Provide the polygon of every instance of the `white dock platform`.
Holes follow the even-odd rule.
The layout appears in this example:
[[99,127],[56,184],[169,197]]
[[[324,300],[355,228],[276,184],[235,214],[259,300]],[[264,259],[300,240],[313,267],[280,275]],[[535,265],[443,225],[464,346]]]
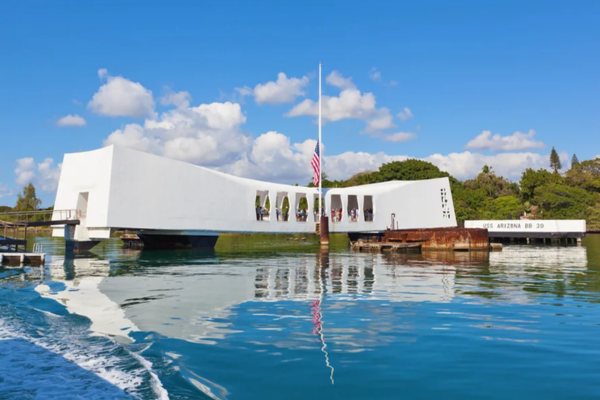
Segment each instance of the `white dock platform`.
[[477,221],[465,221],[465,228],[483,228],[488,230],[489,238],[506,239],[512,239],[539,240],[550,239],[555,241],[559,241],[563,240],[567,242],[585,237],[586,233],[586,220],[479,220]]

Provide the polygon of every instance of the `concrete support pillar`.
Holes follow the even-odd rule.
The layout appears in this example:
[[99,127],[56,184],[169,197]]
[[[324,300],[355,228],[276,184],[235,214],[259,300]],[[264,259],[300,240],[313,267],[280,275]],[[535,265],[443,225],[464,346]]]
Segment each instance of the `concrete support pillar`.
[[529,246],[530,242],[530,238],[526,238],[526,242]]
[[73,252],[75,247],[74,235],[75,233],[75,226],[73,225],[66,225],[65,224],[64,229],[65,251],[68,253]]
[[583,239],[579,238],[577,240],[577,245],[580,246],[582,245],[582,240]]

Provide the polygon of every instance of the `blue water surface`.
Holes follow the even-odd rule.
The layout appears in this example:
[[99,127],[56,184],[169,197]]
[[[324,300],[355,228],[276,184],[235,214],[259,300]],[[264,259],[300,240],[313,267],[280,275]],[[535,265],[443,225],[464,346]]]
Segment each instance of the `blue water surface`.
[[300,244],[277,251],[256,251],[256,244],[206,252],[145,252],[121,250],[116,241],[85,257],[69,259],[56,255],[44,268],[0,269],[0,399],[18,398],[267,399],[507,399],[589,399],[600,397],[600,237],[591,235],[582,246],[558,247],[508,246],[500,253],[430,253],[403,255],[353,253],[344,247],[325,252],[315,246]]

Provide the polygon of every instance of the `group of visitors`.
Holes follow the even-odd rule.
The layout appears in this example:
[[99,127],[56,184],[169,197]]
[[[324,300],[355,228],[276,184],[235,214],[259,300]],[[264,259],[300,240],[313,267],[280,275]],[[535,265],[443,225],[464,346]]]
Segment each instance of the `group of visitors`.
[[284,209],[283,211],[277,207],[276,209],[277,221],[288,221],[289,214],[289,210],[288,209]]
[[358,222],[359,216],[359,212],[358,208],[353,208],[348,211],[348,215],[351,222]]
[[258,221],[261,221],[269,218],[270,214],[270,211],[266,208],[259,205],[257,205],[255,209],[257,222]]
[[[353,208],[348,210],[348,217],[350,222],[359,222],[359,208]],[[331,218],[332,222],[341,222],[342,218],[342,214],[343,210],[341,209],[332,209],[331,214]],[[364,209],[364,215],[365,221],[373,221],[373,212],[372,208]]]
[[333,222],[340,222],[342,218],[342,208],[338,209],[332,209],[331,214],[332,223]]
[[308,209],[304,208],[296,211],[296,220],[300,222],[306,222],[307,220],[308,215],[307,210]]
[[[256,219],[259,221],[268,220],[270,214],[270,210],[264,207],[257,205],[255,209],[256,211]],[[277,221],[289,221],[289,210],[284,208],[283,212],[280,208],[276,208]],[[343,208],[332,209],[331,214],[331,222],[341,222],[342,218]],[[306,208],[296,210],[296,221],[301,222],[306,222],[308,218],[308,212]],[[358,222],[359,218],[359,208],[354,208],[349,210],[348,211],[348,217],[350,222]],[[365,221],[373,221],[373,208],[364,209],[364,217]],[[314,211],[314,215],[315,221],[318,221],[318,211]]]

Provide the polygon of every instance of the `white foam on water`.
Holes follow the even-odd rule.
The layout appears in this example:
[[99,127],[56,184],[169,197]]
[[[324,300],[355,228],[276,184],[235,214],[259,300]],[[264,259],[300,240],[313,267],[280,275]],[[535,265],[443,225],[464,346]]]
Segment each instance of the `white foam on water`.
[[80,335],[62,331],[59,325],[68,323],[59,316],[46,312],[42,312],[53,328],[49,335],[44,336],[30,335],[19,317],[8,319],[0,318],[0,395],[7,394],[19,398],[35,392],[35,398],[91,398],[95,399],[150,398],[165,400],[169,398],[158,377],[152,370],[152,364],[142,357],[127,350],[109,338],[96,341],[86,340],[87,331],[82,331]]

